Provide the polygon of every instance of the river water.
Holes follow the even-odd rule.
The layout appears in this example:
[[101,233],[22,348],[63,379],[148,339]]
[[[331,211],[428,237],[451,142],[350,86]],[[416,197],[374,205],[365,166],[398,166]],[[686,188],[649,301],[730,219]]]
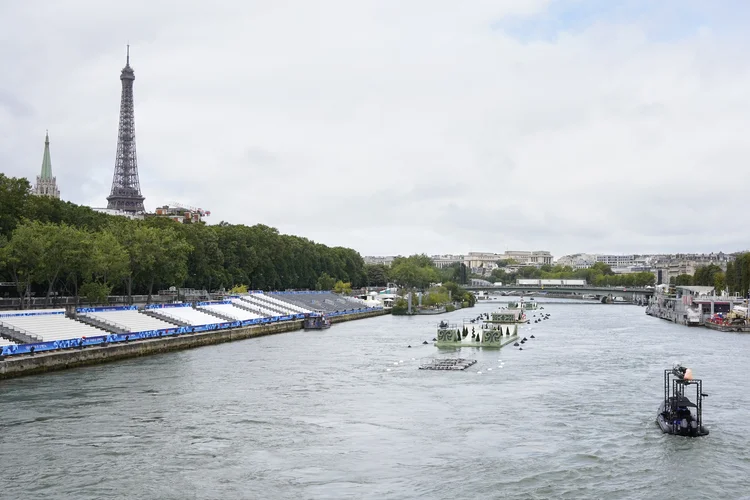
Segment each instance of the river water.
[[[480,361],[463,373],[417,370],[420,360],[457,355],[420,342],[434,338],[434,327],[441,318],[455,321],[497,308],[497,302],[441,316],[408,318],[388,316],[340,324],[325,332],[296,332],[9,381],[0,382],[0,456],[3,477],[0,498],[19,499],[82,498],[179,499],[290,498],[394,499],[515,498],[666,498],[739,498],[750,493],[750,397],[745,386],[750,336],[677,326],[645,315],[640,306],[542,302],[550,320],[522,327],[522,336],[536,335],[520,350],[511,346],[498,350],[463,349],[459,355]],[[663,370],[678,360],[691,368],[705,382],[704,422],[712,434],[696,439],[663,435],[653,421],[662,395]]]

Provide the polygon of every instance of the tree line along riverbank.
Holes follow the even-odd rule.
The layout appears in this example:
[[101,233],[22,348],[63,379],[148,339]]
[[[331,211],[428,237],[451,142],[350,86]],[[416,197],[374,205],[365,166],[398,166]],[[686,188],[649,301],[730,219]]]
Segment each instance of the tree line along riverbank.
[[15,283],[13,288],[4,287],[0,292],[9,290],[21,296],[48,296],[58,295],[85,296],[92,302],[105,303],[108,295],[148,295],[170,286],[212,290],[242,285],[259,290],[307,289],[329,289],[330,282],[340,280],[358,288],[367,284],[367,275],[362,257],[354,249],[327,246],[302,237],[280,234],[277,229],[260,224],[249,226],[221,222],[216,225],[182,224],[166,218],[153,217],[137,220],[100,213],[89,208],[60,200],[31,195],[28,179],[8,177],[0,172],[0,282]]

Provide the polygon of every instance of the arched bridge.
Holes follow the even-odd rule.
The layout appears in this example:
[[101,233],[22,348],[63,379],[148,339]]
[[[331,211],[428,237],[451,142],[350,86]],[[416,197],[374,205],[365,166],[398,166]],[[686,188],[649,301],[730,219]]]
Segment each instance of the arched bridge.
[[598,298],[609,297],[621,297],[625,299],[632,300],[638,297],[648,298],[654,294],[654,288],[626,287],[599,287],[587,285],[581,286],[548,285],[540,286],[518,285],[510,285],[496,286],[491,285],[487,286],[465,286],[464,288],[469,291],[484,291],[503,295],[507,295],[512,292],[521,292],[527,295],[537,295],[546,293],[580,295],[593,295]]

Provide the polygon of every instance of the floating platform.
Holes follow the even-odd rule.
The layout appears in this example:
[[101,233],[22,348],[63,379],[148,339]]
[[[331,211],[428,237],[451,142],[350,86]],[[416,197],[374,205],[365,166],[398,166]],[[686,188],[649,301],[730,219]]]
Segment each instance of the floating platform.
[[419,366],[419,370],[444,370],[461,371],[477,363],[477,360],[473,360],[460,358],[449,358],[447,359],[433,359],[426,363]]
[[465,322],[463,326],[442,322],[438,325],[435,346],[439,348],[478,347],[500,348],[518,339],[518,325],[514,323],[510,324],[496,323],[492,320],[484,319],[482,326]]

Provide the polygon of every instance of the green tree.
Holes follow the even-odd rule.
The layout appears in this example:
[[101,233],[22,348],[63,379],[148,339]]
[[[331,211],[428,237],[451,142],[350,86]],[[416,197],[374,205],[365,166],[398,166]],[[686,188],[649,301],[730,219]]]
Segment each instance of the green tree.
[[335,279],[326,273],[325,272],[320,275],[318,279],[316,289],[319,290],[324,290],[328,291],[333,289],[336,283]]
[[737,291],[737,286],[735,266],[735,262],[728,262],[725,274],[725,278],[726,286],[729,292],[733,294]]
[[694,284],[693,276],[692,276],[688,274],[680,274],[675,278],[674,285],[679,286],[689,286]]
[[9,237],[20,221],[20,218],[24,215],[27,201],[30,196],[30,183],[24,178],[16,178],[8,177],[4,174],[0,173],[0,234]]
[[347,282],[346,283],[341,280],[339,280],[334,284],[333,291],[338,294],[350,295],[352,291],[351,283]]
[[367,274],[367,286],[379,287],[380,286],[386,286],[388,282],[388,269],[385,265],[381,264],[376,264],[372,265],[365,265],[365,271]]
[[200,224],[191,224],[180,227],[186,241],[191,247],[187,263],[188,268],[186,286],[190,288],[203,289],[210,291],[228,284],[224,266],[224,255],[219,244],[219,238],[213,227]]
[[713,285],[716,292],[719,293],[727,289],[726,280],[726,276],[724,272],[719,272],[714,274],[714,283]]
[[107,303],[107,297],[111,294],[113,287],[127,276],[129,271],[129,257],[127,252],[111,232],[106,231],[90,234],[90,253],[88,257],[83,263],[83,284],[81,288],[81,294],[85,296],[92,302]]
[[44,276],[41,271],[44,260],[45,242],[40,236],[40,224],[27,222],[19,225],[13,230],[11,239],[1,250],[0,260],[7,269],[17,288],[21,302],[21,309],[26,307],[24,300],[30,298],[31,284],[35,282],[43,282]]

